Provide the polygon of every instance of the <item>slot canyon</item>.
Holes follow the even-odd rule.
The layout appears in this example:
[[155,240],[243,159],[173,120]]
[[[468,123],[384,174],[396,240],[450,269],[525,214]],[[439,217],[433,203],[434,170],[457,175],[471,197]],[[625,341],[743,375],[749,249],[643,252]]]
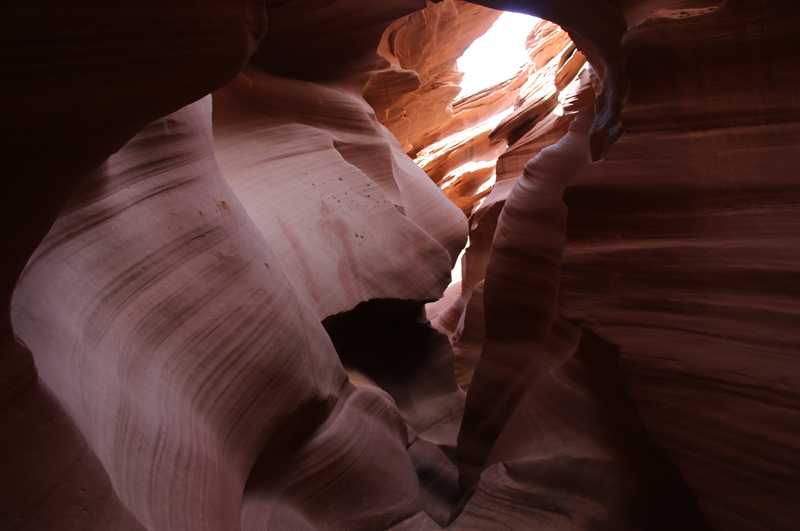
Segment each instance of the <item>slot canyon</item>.
[[[796,531],[800,524],[800,7],[794,0],[121,0],[8,0],[0,11],[0,165],[2,169],[0,291],[0,531]],[[532,15],[523,65],[499,84],[462,94],[458,58],[505,13]]]

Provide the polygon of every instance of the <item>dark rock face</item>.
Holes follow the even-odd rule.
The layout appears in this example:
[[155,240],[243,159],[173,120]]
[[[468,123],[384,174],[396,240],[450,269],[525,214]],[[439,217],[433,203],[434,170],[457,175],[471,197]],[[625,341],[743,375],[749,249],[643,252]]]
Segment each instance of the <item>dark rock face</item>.
[[98,166],[147,124],[177,110],[229,82],[239,73],[267,29],[263,0],[237,0],[225,3],[214,0],[202,0],[189,9],[182,2],[98,2],[87,0],[63,5],[60,1],[12,2],[0,12],[3,81],[0,93],[4,103],[2,113],[2,151],[4,184],[15,200],[3,209],[2,227],[17,226],[9,235],[4,228],[2,246],[13,250],[3,262],[2,290],[6,298],[28,257],[48,229],[70,191],[85,173]]
[[[143,529],[130,508],[120,501],[117,487],[88,443],[92,432],[79,424],[80,412],[65,409],[64,399],[51,391],[55,383],[39,380],[30,350],[18,341],[21,330],[12,330],[10,311],[12,293],[18,277],[78,183],[152,121],[174,112],[233,79],[251,55],[267,27],[263,2],[196,2],[189,12],[181,2],[38,2],[8,2],[0,12],[0,95],[5,103],[0,111],[0,172],[4,189],[0,219],[0,245],[3,250],[0,268],[0,411],[2,468],[0,526],[4,529]],[[86,276],[82,286],[79,291],[94,282]],[[61,310],[67,314],[75,309],[63,305]]]
[[[84,530],[167,531],[527,529],[794,530],[798,513],[798,312],[800,121],[799,8],[790,0],[576,0],[393,2],[355,0],[203,2],[12,3],[0,13],[2,220],[0,366],[0,531]],[[440,146],[428,176],[409,159],[452,132],[479,124],[508,97],[498,89],[527,90],[514,80],[454,109],[456,56],[498,16],[492,9],[520,10],[563,25],[574,45],[551,23],[540,24],[532,71],[549,71],[555,88],[520,96],[518,109],[496,126],[460,143],[499,157],[497,185],[479,195],[475,186],[454,187],[450,203],[435,182],[466,157],[456,144]],[[440,302],[447,276],[470,231],[461,285],[450,286]],[[482,166],[470,178],[483,184],[489,175]]]
[[577,311],[569,317],[620,348],[624,378],[652,437],[680,469],[710,522],[717,529],[792,529],[798,510],[797,435],[791,427],[800,422],[798,304],[798,184],[800,124],[796,100],[800,82],[795,34],[799,28],[797,6],[787,2],[760,3],[732,1],[713,11],[662,12],[631,31],[626,45],[631,96],[622,116],[628,132],[604,162],[588,168],[567,190],[565,200],[570,209],[561,303]]

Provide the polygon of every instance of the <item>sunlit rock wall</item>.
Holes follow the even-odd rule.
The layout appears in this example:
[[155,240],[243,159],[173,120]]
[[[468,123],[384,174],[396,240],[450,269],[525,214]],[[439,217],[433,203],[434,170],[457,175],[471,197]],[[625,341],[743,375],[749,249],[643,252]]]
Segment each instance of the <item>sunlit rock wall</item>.
[[[455,91],[448,98],[430,102],[426,92],[407,95],[406,107],[413,108],[426,104],[426,114],[411,123],[428,125],[428,129],[415,143],[412,152],[416,162],[441,189],[450,200],[469,216],[490,192],[495,181],[515,178],[530,158],[565,135],[577,107],[590,100],[579,102],[575,99],[582,82],[586,83],[590,75],[585,57],[576,48],[565,31],[548,21],[540,21],[531,31],[526,46],[529,59],[506,81],[454,101]],[[412,15],[406,19],[406,27],[431,23],[427,19]],[[424,122],[436,114],[447,113],[447,119],[435,124]],[[405,43],[403,34],[391,36],[398,47]],[[370,83],[378,87],[381,79],[376,76]],[[391,119],[378,117],[392,129]]]
[[461,90],[459,86],[462,74],[456,68],[456,59],[499,18],[501,11],[490,9],[460,0],[444,0],[438,3],[428,3],[425,9],[395,21],[383,34],[378,51],[385,59],[384,67],[371,78],[364,91],[364,97],[374,108],[378,119],[397,137],[405,151],[413,156],[421,149],[431,143],[430,138],[443,126],[449,122],[453,115],[452,102]]

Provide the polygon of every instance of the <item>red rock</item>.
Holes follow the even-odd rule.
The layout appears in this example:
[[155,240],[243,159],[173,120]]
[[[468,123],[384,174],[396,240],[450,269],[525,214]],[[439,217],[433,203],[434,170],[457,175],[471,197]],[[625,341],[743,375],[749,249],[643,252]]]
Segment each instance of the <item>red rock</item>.
[[94,2],[78,1],[66,8],[61,2],[14,3],[0,12],[0,32],[3,50],[0,66],[4,74],[0,97],[14,104],[4,105],[0,119],[4,185],[9,196],[16,197],[2,209],[2,227],[25,227],[2,235],[3,248],[16,250],[2,263],[2,296],[7,302],[12,288],[27,259],[44,236],[67,197],[82,176],[102,163],[148,123],[183,107],[233,79],[254,50],[267,27],[263,1],[240,0],[223,4],[212,0],[201,0],[188,13],[185,4],[169,1],[146,5],[111,1],[99,6]]
[[[466,215],[470,215],[491,190],[495,181],[517,176],[526,162],[544,148],[554,143],[566,133],[573,111],[569,110],[570,105],[585,106],[594,99],[592,80],[582,54],[576,51],[567,34],[557,26],[542,20],[533,29],[528,41],[530,60],[513,78],[453,103],[452,107],[453,117],[437,126],[429,125],[428,131],[415,142],[416,161],[452,202],[461,208]],[[423,96],[414,94],[407,97],[410,103]],[[377,114],[385,124],[393,127],[387,117]],[[440,102],[439,109],[445,109],[447,102]]]
[[423,316],[423,304],[414,301],[374,300],[360,305],[349,312],[325,319],[323,323],[332,340],[343,365],[351,372],[367,379],[366,385],[377,387],[389,393],[395,401],[411,433],[439,446],[454,447],[464,405],[464,394],[457,385],[454,376],[453,351],[447,337],[432,328]]
[[[572,133],[528,163],[524,172],[509,195],[499,219],[487,265],[484,292],[485,330],[486,340],[471,383],[458,444],[462,486],[471,487],[488,459],[488,455],[528,386],[544,371],[552,370],[562,362],[558,357],[551,358],[545,348],[558,308],[557,298],[560,282],[560,259],[564,244],[563,235],[567,212],[561,200],[566,183],[590,164],[586,136],[592,115],[585,112],[583,123],[573,124]],[[529,227],[540,227],[539,231],[531,231]],[[520,325],[521,315],[527,318]]]
[[[378,118],[399,140],[405,151],[414,155],[423,147],[431,143],[430,136],[431,131],[449,122],[454,113],[450,105],[460,91],[461,74],[456,70],[456,60],[474,40],[487,31],[500,15],[499,11],[488,9],[460,0],[444,0],[394,22],[385,32],[378,50],[388,61],[387,69],[371,78],[364,91],[364,98],[375,107]],[[419,77],[419,86],[402,95],[398,89],[398,85],[412,86],[409,71],[416,72]],[[395,93],[387,106],[387,93]]]
[[622,369],[642,419],[654,439],[679,468],[714,529],[793,529],[796,525],[798,491],[797,436],[789,427],[798,424],[796,351],[798,343],[795,273],[797,261],[797,110],[790,102],[799,84],[795,36],[799,24],[796,5],[786,2],[760,4],[729,2],[720,9],[661,13],[632,30],[626,47],[632,88],[630,102],[621,116],[629,131],[603,163],[591,167],[568,188],[565,200],[571,209],[561,302],[577,311],[570,317],[620,348]]
[[215,146],[222,169],[264,238],[275,249],[284,268],[320,320],[355,307],[359,303],[373,299],[433,300],[439,297],[449,281],[449,270],[465,241],[466,219],[439,191],[432,182],[404,155],[396,141],[375,119],[361,97],[323,85],[272,76],[251,69],[215,97]]
[[[108,472],[117,495],[146,528],[237,529],[245,491],[245,521],[250,500],[260,503],[263,485],[244,486],[258,457],[288,455],[297,462],[284,483],[309,485],[321,478],[292,474],[306,469],[303,454],[295,454],[296,437],[306,433],[305,446],[344,444],[339,463],[355,471],[373,466],[363,460],[363,451],[339,439],[355,425],[367,430],[362,441],[384,440],[371,446],[370,455],[401,456],[407,461],[405,477],[395,457],[395,481],[369,486],[370,497],[384,487],[389,495],[384,511],[371,504],[363,525],[374,526],[373,517],[387,525],[416,513],[416,477],[396,425],[394,405],[383,394],[368,390],[353,394],[326,332],[284,272],[218,169],[212,150],[210,97],[152,124],[82,183],[30,263],[16,291],[14,302],[15,330],[33,351],[39,372],[74,419]],[[346,505],[362,498],[344,498],[340,510],[357,519],[355,508]],[[313,520],[300,500],[284,502]],[[73,288],[94,278],[90,288]]]
[[[209,98],[190,104],[237,76],[263,31],[264,11],[247,3],[180,5],[14,5],[0,14],[4,186],[0,291],[6,314],[0,321],[0,529],[94,530],[425,529],[795,529],[797,479],[796,300],[797,47],[798,11],[789,0],[768,3],[707,0],[492,0],[486,4],[536,13],[564,26],[575,43],[551,23],[539,24],[530,43],[535,78],[526,73],[455,104],[455,56],[495,15],[464,2],[399,2],[269,1],[271,32],[245,72],[215,96],[214,141]],[[424,302],[440,295],[467,229],[459,208],[472,215],[461,285],[428,309],[436,332],[422,314]],[[514,106],[499,128],[479,128],[490,116]],[[403,152],[428,155],[430,179]],[[573,121],[597,96],[595,124],[588,113]],[[441,183],[457,207],[436,189]]]
[[84,436],[48,389],[40,381],[26,386],[3,401],[0,465],[3,475],[0,484],[0,521],[3,529],[39,531],[48,529],[79,530],[96,530],[117,529],[123,531],[144,531],[144,527],[137,521],[118,497],[103,465],[88,445]]
[[73,2],[66,6],[60,2],[10,3],[0,11],[0,72],[0,95],[5,103],[0,111],[0,154],[4,197],[0,211],[0,244],[4,253],[0,265],[0,386],[3,390],[0,407],[2,469],[0,525],[17,529],[142,529],[115,494],[103,465],[87,446],[87,431],[78,432],[71,415],[38,379],[29,350],[18,343],[11,327],[10,310],[12,291],[26,263],[52,225],[61,208],[78,182],[153,120],[177,110],[233,79],[248,59],[267,27],[263,2],[238,1],[224,3],[201,0],[188,11],[184,3]]
[[550,0],[543,0],[531,2],[521,2],[514,0],[480,0],[478,4],[496,9],[522,12],[554,22],[566,30],[578,47],[589,59],[596,68],[603,71],[603,88],[596,105],[596,117],[590,134],[592,145],[592,161],[600,160],[604,154],[623,133],[619,115],[628,95],[628,85],[621,50],[621,40],[627,29],[627,23],[618,7],[605,2],[597,2],[593,0],[572,0],[568,2],[557,2]]
[[483,299],[485,315],[485,342],[470,385],[458,446],[461,485],[475,485],[475,493],[451,529],[504,528],[517,529],[532,525],[545,528],[572,526],[577,529],[593,526],[631,528],[658,526],[687,529],[706,529],[704,518],[686,491],[677,471],[657,455],[626,391],[616,361],[616,352],[594,339],[581,343],[581,329],[561,317],[557,298],[567,210],[561,199],[566,183],[590,164],[588,130],[594,115],[586,111],[573,124],[568,135],[530,161],[509,194],[499,219],[487,267]]

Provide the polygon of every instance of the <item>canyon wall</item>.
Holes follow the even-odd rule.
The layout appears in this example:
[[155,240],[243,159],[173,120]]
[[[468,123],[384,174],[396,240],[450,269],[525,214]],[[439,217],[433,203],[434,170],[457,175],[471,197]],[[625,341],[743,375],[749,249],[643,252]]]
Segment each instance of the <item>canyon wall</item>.
[[604,161],[589,168],[567,189],[565,200],[570,209],[561,304],[575,310],[569,317],[620,348],[620,361],[626,383],[654,440],[681,470],[705,514],[716,529],[791,529],[798,517],[799,479],[796,427],[800,410],[798,271],[800,127],[796,96],[800,81],[795,37],[798,27],[797,6],[790,2],[745,2],[731,0],[716,10],[665,10],[630,31],[626,45],[631,94],[622,116],[628,132]]
[[[10,530],[463,530],[510,529],[787,530],[796,526],[798,490],[797,276],[798,70],[799,9],[789,0],[568,0],[421,1],[307,0],[219,3],[210,0],[190,9],[177,3],[15,4],[0,16],[4,102],[2,126],[3,234],[0,394],[0,530]],[[496,9],[511,9],[543,17],[528,39],[530,62],[511,80],[458,102],[456,57],[500,16]],[[461,283],[448,287],[449,272],[470,233]]]
[[[631,89],[622,119],[628,132],[603,161],[589,167],[566,189],[565,200],[570,210],[561,299],[565,316],[620,348],[621,370],[642,418],[657,446],[677,464],[712,526],[719,529],[790,529],[796,514],[797,465],[794,458],[797,373],[793,354],[797,349],[795,290],[796,279],[792,224],[797,166],[797,109],[787,102],[796,100],[796,46],[788,41],[798,25],[797,11],[786,3],[728,2],[721,7],[712,3],[679,5],[623,6],[627,21],[639,24],[628,32],[624,48]],[[454,341],[459,385],[468,388],[485,340],[484,278],[499,213],[527,157],[501,155],[497,172],[505,164],[511,183],[498,183],[478,207],[466,203],[473,214],[461,285],[451,286],[449,298],[428,308],[434,323]],[[437,161],[457,156],[462,144],[438,145]],[[441,170],[430,164],[431,178],[441,183]],[[535,126],[521,132],[540,142]],[[484,147],[478,157],[492,156]]]

